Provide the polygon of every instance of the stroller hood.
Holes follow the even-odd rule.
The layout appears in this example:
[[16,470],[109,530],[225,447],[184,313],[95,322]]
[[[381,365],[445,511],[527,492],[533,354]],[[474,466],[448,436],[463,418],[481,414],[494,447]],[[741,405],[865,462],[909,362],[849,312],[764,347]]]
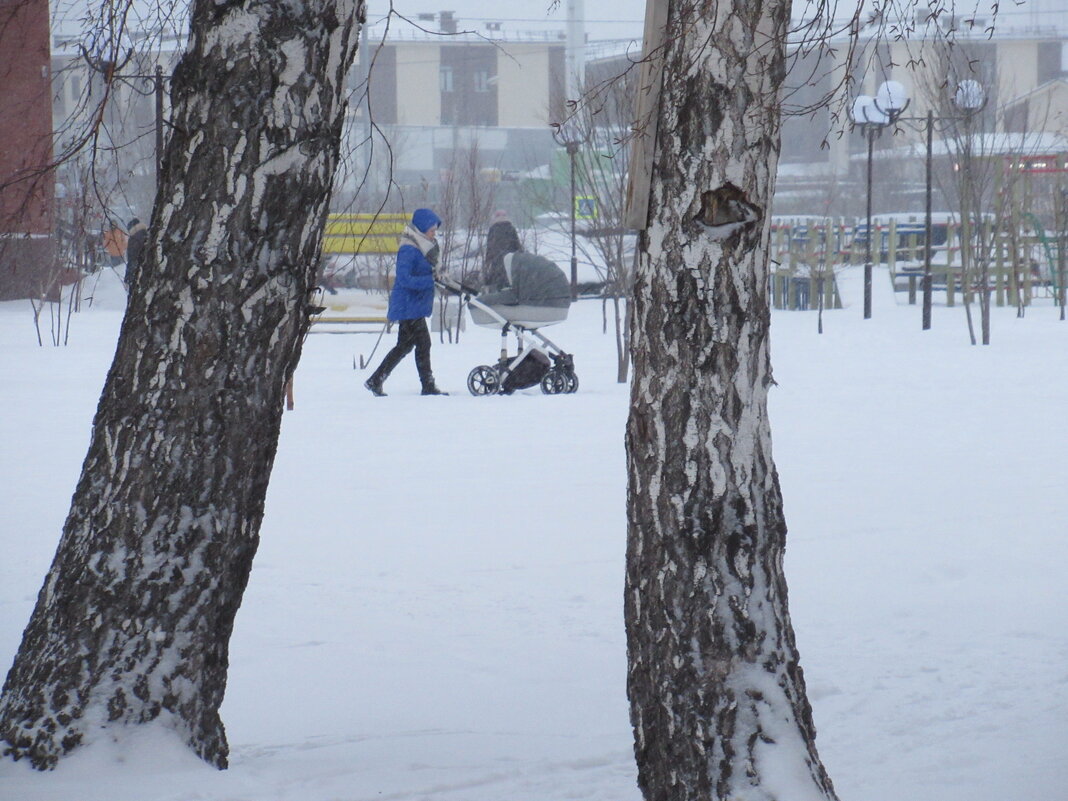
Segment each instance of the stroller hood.
[[571,302],[570,284],[564,272],[554,263],[548,259],[532,253],[518,252],[512,254],[511,275],[511,286],[502,291],[478,296],[479,301],[488,305],[516,305],[559,308],[567,309]]

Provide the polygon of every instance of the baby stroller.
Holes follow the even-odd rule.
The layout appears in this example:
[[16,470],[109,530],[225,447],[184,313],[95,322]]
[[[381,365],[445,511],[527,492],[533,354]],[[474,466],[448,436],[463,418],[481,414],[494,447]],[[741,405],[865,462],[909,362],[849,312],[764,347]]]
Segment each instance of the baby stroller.
[[[568,306],[552,306],[533,303],[508,304],[488,303],[477,297],[477,291],[449,279],[439,279],[438,286],[461,297],[461,302],[467,304],[473,321],[476,325],[499,329],[501,333],[501,351],[496,365],[479,365],[472,369],[467,380],[468,390],[475,396],[506,394],[539,385],[544,394],[576,393],[579,384],[574,368],[572,355],[563,351],[538,330],[543,327],[563,322],[567,318]],[[516,355],[508,355],[508,333],[516,336]]]

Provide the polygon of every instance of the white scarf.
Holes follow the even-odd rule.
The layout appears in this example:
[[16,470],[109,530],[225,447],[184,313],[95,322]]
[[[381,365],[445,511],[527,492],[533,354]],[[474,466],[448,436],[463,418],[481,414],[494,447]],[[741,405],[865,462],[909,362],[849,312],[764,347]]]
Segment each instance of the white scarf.
[[405,227],[401,238],[406,238],[420,250],[424,256],[437,244],[434,240],[428,237],[410,224]]

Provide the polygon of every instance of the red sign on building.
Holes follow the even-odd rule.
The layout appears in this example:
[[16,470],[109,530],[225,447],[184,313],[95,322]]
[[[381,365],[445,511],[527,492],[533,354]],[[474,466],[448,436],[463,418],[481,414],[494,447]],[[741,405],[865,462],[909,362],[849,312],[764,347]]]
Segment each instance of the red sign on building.
[[39,297],[47,291],[54,275],[53,222],[54,186],[52,135],[52,120],[48,0],[0,0],[0,299]]

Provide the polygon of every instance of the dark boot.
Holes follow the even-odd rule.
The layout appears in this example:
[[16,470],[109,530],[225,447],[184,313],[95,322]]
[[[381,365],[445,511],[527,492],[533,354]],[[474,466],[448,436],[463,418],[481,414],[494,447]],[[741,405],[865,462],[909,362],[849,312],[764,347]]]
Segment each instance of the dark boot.
[[[424,320],[412,321],[400,321],[397,344],[387,353],[382,362],[365,383],[365,387],[377,397],[384,397],[383,384],[402,359],[415,347],[419,332],[417,322],[425,331],[426,325]],[[425,339],[429,340],[428,332]]]
[[449,393],[438,389],[432,378],[428,383],[424,383],[421,393],[422,396],[435,395],[447,396]]

